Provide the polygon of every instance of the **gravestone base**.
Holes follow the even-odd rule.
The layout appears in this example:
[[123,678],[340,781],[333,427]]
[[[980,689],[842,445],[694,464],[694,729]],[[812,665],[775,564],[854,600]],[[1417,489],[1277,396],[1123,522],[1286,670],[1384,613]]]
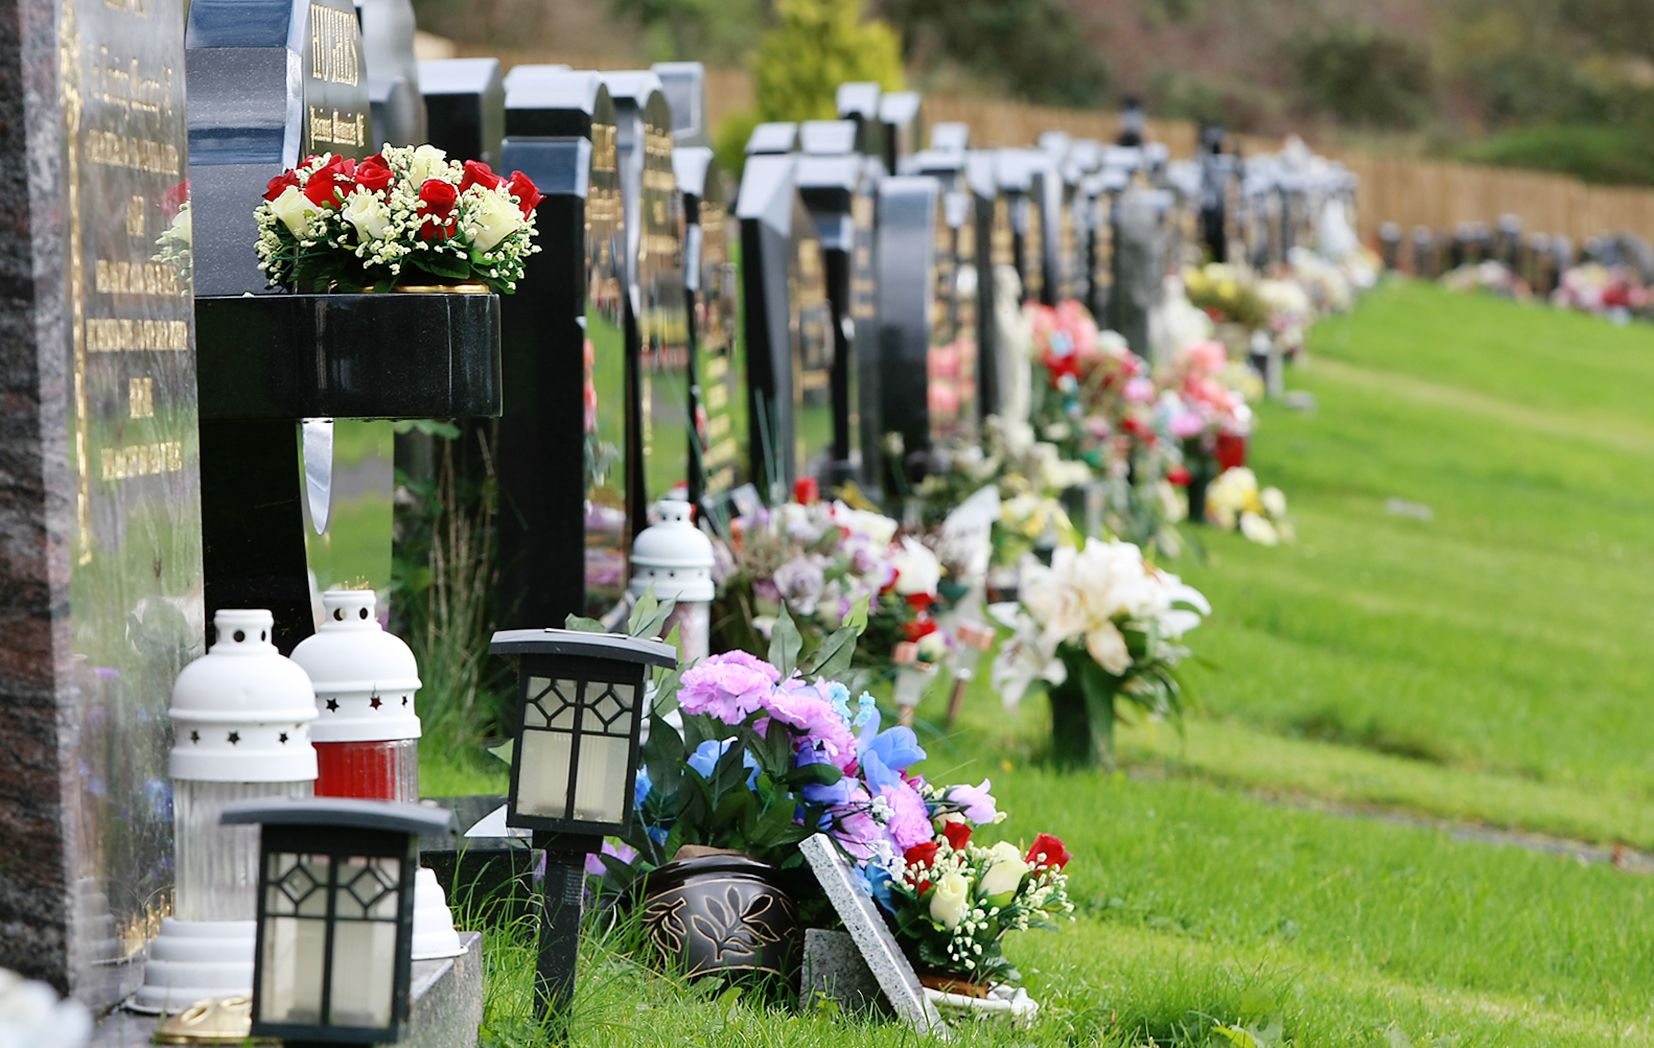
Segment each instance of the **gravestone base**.
[[[453,958],[413,962],[411,980],[412,1009],[398,1048],[475,1048],[483,1015],[483,980],[482,933],[460,932],[463,953]],[[97,1029],[90,1048],[139,1048],[150,1045],[158,1018],[117,1011],[105,1019]]]
[[849,933],[842,931],[810,928],[805,931],[803,960],[800,978],[800,1004],[807,1009],[819,996],[831,1001],[850,1014],[884,1019],[892,1017],[878,983]]

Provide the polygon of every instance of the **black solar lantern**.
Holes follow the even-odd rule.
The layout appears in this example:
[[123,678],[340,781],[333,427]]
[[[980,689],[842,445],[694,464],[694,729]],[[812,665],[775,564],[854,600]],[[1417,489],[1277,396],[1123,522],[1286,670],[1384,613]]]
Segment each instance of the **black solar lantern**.
[[624,834],[630,827],[649,669],[677,665],[677,650],[662,641],[607,634],[547,628],[496,632],[490,651],[517,659],[519,687],[506,824],[534,831],[534,846],[546,851],[536,995],[543,1019],[561,1023],[572,995],[584,885],[584,857],[600,850],[603,836]]
[[451,816],[445,811],[404,803],[333,798],[246,802],[226,807],[221,820],[226,824],[261,824],[255,963],[251,1032],[254,1037],[279,1038],[288,1044],[373,1044],[396,1042],[408,1017],[415,875],[418,869],[418,836],[445,831]]

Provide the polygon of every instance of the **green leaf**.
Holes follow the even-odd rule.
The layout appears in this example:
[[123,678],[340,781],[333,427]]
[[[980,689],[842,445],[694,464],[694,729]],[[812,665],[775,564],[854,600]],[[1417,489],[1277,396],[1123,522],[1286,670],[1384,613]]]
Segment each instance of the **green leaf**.
[[596,619],[570,613],[565,620],[565,628],[577,631],[599,633],[608,633],[607,629],[602,622]]
[[808,676],[817,676],[829,679],[835,679],[850,669],[861,630],[854,627],[845,626],[836,630],[826,638],[802,671]]
[[780,671],[783,681],[791,676],[796,668],[798,656],[802,645],[802,637],[786,608],[783,604],[772,631],[768,661]]
[[863,592],[855,601],[841,623],[841,628],[851,628],[855,630],[858,637],[865,631],[868,625],[869,611],[869,595]]
[[810,785],[828,786],[839,782],[843,777],[842,770],[826,762],[799,766],[784,777],[786,785],[795,789]]
[[647,587],[642,595],[638,597],[628,618],[627,627],[628,636],[640,637],[639,626],[648,621],[660,607],[651,584]]

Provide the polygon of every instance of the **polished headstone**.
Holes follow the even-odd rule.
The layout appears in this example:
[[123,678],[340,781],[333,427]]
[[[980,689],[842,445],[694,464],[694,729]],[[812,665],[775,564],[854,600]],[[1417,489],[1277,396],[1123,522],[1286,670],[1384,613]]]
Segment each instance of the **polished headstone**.
[[933,126],[930,135],[930,149],[942,152],[963,153],[969,149],[970,129],[968,123],[958,122],[942,122]]
[[882,159],[888,171],[900,170],[901,162],[922,148],[923,136],[922,99],[918,91],[884,92],[878,99],[878,121],[884,128],[884,151]]
[[742,311],[746,336],[752,432],[751,452],[754,477],[769,500],[785,499],[797,477],[822,475],[831,462],[834,432],[831,380],[833,346],[821,243],[795,183],[796,158],[787,154],[749,155],[736,204],[741,229]]
[[822,248],[833,341],[832,395],[833,409],[833,446],[827,480],[835,483],[852,478],[865,485],[877,483],[879,475],[875,458],[880,434],[877,386],[878,363],[872,336],[865,331],[874,323],[876,278],[873,267],[875,230],[874,199],[880,165],[850,150],[855,141],[854,126],[848,121],[819,121],[804,125],[816,153],[808,150],[796,160],[795,177],[803,200],[814,222]]
[[427,118],[414,43],[416,29],[415,14],[410,0],[355,0],[361,28],[363,56],[366,68],[373,123],[378,145],[420,145],[429,141]]
[[616,107],[618,156],[625,226],[627,299],[626,328],[632,427],[628,435],[629,515],[635,531],[647,525],[647,508],[663,498],[688,498],[694,428],[691,416],[690,371],[682,237],[683,207],[673,167],[672,116],[657,76],[651,72],[604,73],[604,80]]
[[747,156],[788,154],[794,152],[798,147],[798,124],[790,122],[769,122],[759,124],[754,129],[746,145],[745,149]]
[[418,74],[427,114],[429,142],[453,156],[475,159],[493,166],[500,165],[500,143],[504,136],[504,86],[500,63],[493,57],[431,60],[420,62]]
[[728,517],[726,504],[736,489],[751,481],[751,463],[745,450],[751,438],[745,343],[739,336],[740,281],[734,261],[724,179],[710,147],[682,145],[673,151],[673,163],[685,216],[684,267],[692,365],[696,434],[691,495],[716,521]]
[[1045,155],[1034,150],[1020,149],[1003,149],[996,154],[996,177],[999,190],[1008,203],[1014,263],[1025,302],[1053,302],[1046,243],[1048,223],[1046,212],[1048,208],[1045,192],[1046,182],[1039,173],[1045,164]]
[[172,880],[166,712],[173,678],[203,647],[200,513],[183,68],[183,8],[176,0],[137,5],[69,0],[15,8],[0,42],[0,146],[9,235],[0,239],[0,366],[7,392],[0,419],[0,588],[5,657],[0,659],[0,927],[0,965],[49,982],[97,1010],[109,1008],[141,981],[146,938],[169,908]]
[[864,155],[884,160],[887,156],[888,133],[884,124],[880,122],[879,111],[882,88],[877,82],[847,82],[838,86],[835,101],[837,115],[842,119],[853,121],[857,128],[856,150]]
[[672,137],[678,146],[710,146],[705,105],[705,68],[701,62],[663,62],[652,65],[652,70],[659,78],[672,115]]
[[508,84],[501,168],[525,171],[546,196],[536,215],[545,250],[520,283],[518,293],[502,301],[502,358],[506,398],[499,429],[500,537],[501,570],[497,614],[502,627],[532,627],[563,623],[569,613],[604,615],[623,599],[631,528],[627,510],[628,395],[625,374],[625,245],[613,102],[598,76],[518,66]]

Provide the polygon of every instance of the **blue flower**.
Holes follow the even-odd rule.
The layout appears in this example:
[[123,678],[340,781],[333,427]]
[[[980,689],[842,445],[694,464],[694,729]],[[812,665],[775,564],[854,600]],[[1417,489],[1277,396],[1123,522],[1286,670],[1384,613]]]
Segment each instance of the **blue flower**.
[[862,884],[870,896],[881,908],[893,913],[894,909],[891,885],[892,879],[889,873],[878,863],[869,863],[863,867]]
[[876,753],[886,766],[897,771],[904,771],[916,763],[925,759],[927,753],[919,745],[912,729],[905,726],[897,726],[878,734],[864,752]]
[[[845,805],[849,802],[853,780],[848,776],[844,776],[831,785],[810,784],[803,787],[801,792],[805,800],[813,804],[835,806]],[[814,764],[827,763],[827,758],[812,747],[807,747],[798,752],[795,763],[799,767]]]
[[645,766],[640,765],[637,770],[634,786],[634,810],[641,811],[647,798],[652,791],[653,787],[652,781]]
[[[734,738],[723,740],[707,740],[701,743],[690,756],[687,761],[688,766],[710,782],[718,761],[735,742]],[[749,790],[754,788],[758,771],[758,764],[752,754],[744,751],[742,757],[743,766],[749,769],[746,785]]]

